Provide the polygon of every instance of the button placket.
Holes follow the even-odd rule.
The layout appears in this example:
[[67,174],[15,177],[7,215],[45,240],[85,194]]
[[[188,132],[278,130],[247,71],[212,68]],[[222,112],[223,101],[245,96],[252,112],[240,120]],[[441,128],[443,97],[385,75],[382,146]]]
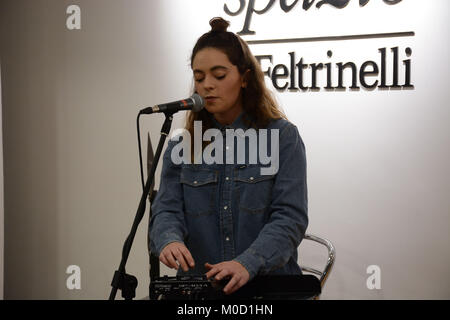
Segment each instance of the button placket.
[[231,206],[230,206],[232,194],[231,186],[232,186],[231,180],[230,178],[232,173],[233,167],[232,165],[224,165],[224,176],[222,192],[221,215],[223,223],[222,238],[224,249],[224,260],[230,260],[234,258],[234,244],[232,240],[233,238],[233,223]]

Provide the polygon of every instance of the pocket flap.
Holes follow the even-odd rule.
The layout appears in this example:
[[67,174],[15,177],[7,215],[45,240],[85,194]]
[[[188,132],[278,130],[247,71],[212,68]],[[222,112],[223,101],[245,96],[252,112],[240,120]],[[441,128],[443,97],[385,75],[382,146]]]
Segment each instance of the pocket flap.
[[183,167],[181,170],[180,182],[194,187],[205,185],[211,183],[217,183],[217,174],[215,171],[206,169],[196,169],[187,167]]
[[262,167],[258,165],[241,165],[236,167],[235,176],[235,181],[238,181],[250,183],[256,183],[261,181],[273,179],[275,175],[262,175],[261,173],[261,169]]

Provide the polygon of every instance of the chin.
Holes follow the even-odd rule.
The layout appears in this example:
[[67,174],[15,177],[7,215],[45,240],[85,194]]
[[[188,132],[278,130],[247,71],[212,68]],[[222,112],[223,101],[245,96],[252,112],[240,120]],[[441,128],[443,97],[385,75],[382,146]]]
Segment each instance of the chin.
[[223,108],[219,107],[221,106],[212,105],[208,105],[208,103],[205,107],[205,108],[208,112],[213,114],[215,113],[219,113],[223,112]]

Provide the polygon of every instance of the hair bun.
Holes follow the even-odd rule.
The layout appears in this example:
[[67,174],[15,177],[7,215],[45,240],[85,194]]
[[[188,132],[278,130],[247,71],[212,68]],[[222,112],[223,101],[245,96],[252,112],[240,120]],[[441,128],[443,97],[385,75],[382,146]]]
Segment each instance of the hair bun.
[[229,22],[220,17],[215,17],[210,20],[209,23],[211,27],[211,32],[226,32],[228,27],[230,24]]

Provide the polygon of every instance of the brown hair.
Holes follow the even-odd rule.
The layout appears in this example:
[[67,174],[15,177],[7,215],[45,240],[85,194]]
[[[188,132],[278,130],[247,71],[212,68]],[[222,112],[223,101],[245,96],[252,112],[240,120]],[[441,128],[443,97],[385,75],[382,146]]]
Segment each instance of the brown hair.
[[[271,93],[267,88],[264,81],[264,75],[258,62],[250,50],[246,42],[237,35],[227,30],[229,22],[219,17],[210,20],[211,30],[200,37],[197,41],[193,49],[191,57],[191,68],[197,52],[205,48],[214,48],[219,50],[226,54],[231,63],[237,67],[240,74],[243,75],[248,69],[247,80],[247,86],[242,89],[242,103],[245,114],[244,120],[246,124],[257,129],[266,127],[272,119],[287,118],[281,110],[280,110]],[[201,120],[203,132],[212,127],[212,123],[210,114],[205,108],[198,112],[189,112],[186,121],[186,128],[190,133],[192,138],[194,131],[194,121]]]

